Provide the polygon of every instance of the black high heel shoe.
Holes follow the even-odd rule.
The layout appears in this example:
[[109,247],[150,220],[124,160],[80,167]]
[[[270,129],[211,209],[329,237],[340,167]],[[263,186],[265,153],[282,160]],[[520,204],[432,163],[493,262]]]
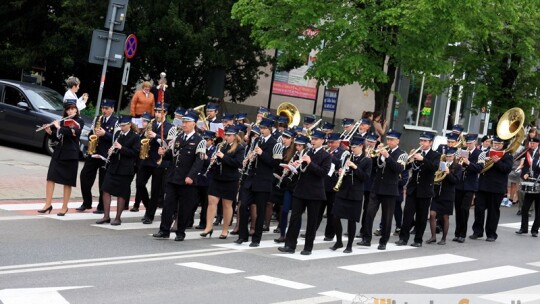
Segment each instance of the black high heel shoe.
[[204,232],[199,235],[204,238],[208,236],[209,236],[210,239],[213,233],[213,229],[212,229],[208,232]]
[[57,216],[64,216],[67,212],[68,214],[69,209],[68,208],[65,212],[61,212],[57,213]]
[[229,235],[229,231],[227,231],[227,234],[223,235],[225,234],[221,234],[219,237],[219,239],[227,239],[228,235]]
[[38,213],[42,213],[43,214],[48,212],[50,214],[53,208],[52,205],[48,207],[48,208],[40,210],[37,210]]

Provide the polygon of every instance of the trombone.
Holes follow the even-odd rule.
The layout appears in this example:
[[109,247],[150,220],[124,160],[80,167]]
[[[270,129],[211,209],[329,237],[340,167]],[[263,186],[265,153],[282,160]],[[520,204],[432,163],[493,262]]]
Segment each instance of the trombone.
[[210,130],[208,119],[209,116],[204,115],[207,114],[204,112],[205,104],[203,104],[193,108],[193,110],[198,112],[199,114],[199,120],[201,120],[204,124],[206,128],[206,130]]

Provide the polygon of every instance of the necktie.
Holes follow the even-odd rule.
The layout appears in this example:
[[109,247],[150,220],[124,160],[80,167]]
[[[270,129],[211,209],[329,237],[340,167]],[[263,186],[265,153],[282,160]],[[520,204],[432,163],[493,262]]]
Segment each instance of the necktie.
[[184,134],[182,140],[182,141],[186,141],[187,139],[187,135]]
[[264,145],[265,141],[264,137],[261,141],[261,145]]
[[426,152],[424,151],[421,153],[422,155],[423,158],[426,154]]

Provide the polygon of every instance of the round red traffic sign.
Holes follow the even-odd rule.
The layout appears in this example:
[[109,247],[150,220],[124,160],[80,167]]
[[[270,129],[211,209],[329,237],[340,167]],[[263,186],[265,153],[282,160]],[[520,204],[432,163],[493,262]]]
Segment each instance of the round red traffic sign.
[[137,48],[138,42],[137,38],[134,34],[130,34],[127,38],[125,42],[124,52],[127,59],[132,59],[135,55]]

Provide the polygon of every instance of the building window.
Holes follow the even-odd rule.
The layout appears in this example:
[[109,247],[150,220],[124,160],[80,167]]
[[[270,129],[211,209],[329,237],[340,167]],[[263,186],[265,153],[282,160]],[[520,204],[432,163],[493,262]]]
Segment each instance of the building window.
[[409,107],[406,118],[405,123],[412,126],[432,128],[433,124],[433,119],[435,107],[438,96],[429,93],[424,90],[425,82],[425,75],[421,78],[413,77],[410,82],[407,101]]

